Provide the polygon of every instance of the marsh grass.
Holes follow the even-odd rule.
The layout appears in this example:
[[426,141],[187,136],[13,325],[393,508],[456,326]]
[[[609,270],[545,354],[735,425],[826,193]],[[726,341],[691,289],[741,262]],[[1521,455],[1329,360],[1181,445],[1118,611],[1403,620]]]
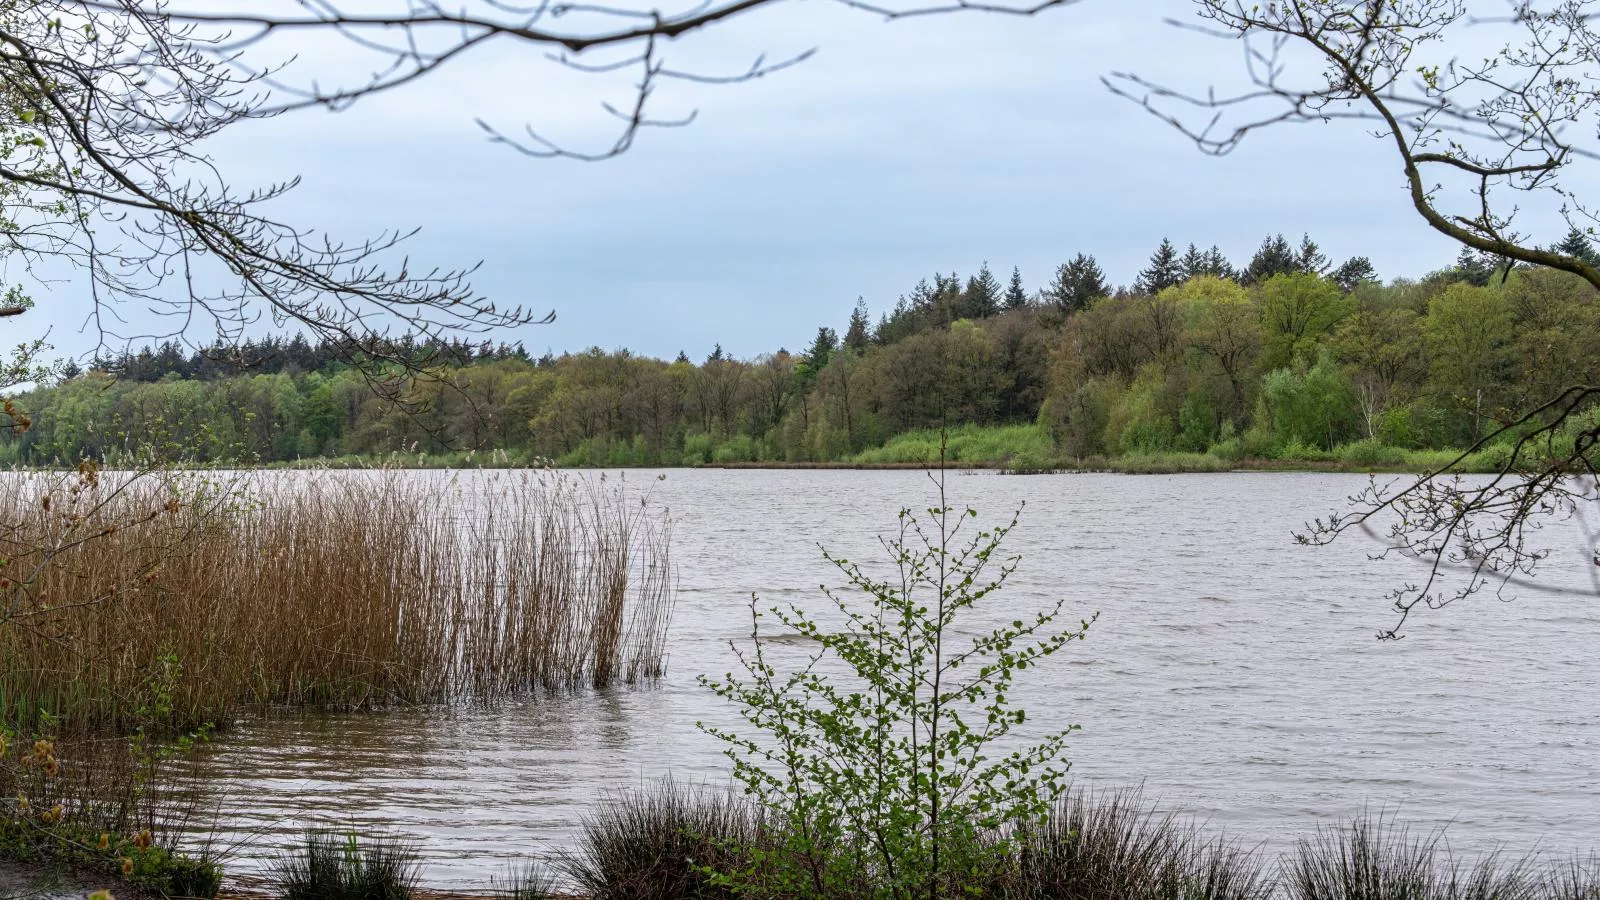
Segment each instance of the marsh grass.
[[[1326,826],[1277,859],[1232,840],[1211,835],[1197,821],[1162,811],[1136,790],[1089,791],[1073,787],[1037,824],[1014,832],[981,837],[1000,852],[976,855],[989,861],[986,871],[965,873],[941,890],[940,897],[982,896],[1004,900],[1600,900],[1600,861],[1489,855],[1455,858],[1438,831],[1418,834],[1385,814],[1362,814],[1339,826]],[[713,789],[687,789],[669,782],[607,798],[585,822],[576,849],[562,856],[556,868],[575,895],[596,900],[715,900],[736,896],[710,875],[742,869],[741,895],[766,900],[788,900],[793,894],[761,890],[760,870],[787,846],[745,797]],[[838,887],[837,900],[859,900],[889,895],[864,877],[859,884]],[[512,900],[538,900],[547,895],[519,895]]]
[[286,705],[344,709],[502,697],[532,691],[646,682],[662,674],[674,589],[666,513],[617,481],[581,479],[550,472],[506,472],[442,479],[372,472],[245,474],[154,473],[118,479],[32,472],[0,477],[0,578],[6,618],[0,625],[0,720],[31,724],[44,715],[72,727],[132,731],[155,702],[172,729],[225,721],[246,709]]
[[1314,837],[1304,840],[1283,865],[1287,893],[1295,900],[1555,900],[1566,896],[1564,885],[1583,890],[1587,875],[1580,869],[1559,868],[1545,874],[1537,872],[1533,858],[1506,859],[1494,852],[1471,861],[1454,859],[1439,830],[1419,835],[1384,813],[1363,813],[1344,826],[1321,828]]
[[725,791],[687,788],[667,780],[651,789],[607,796],[583,823],[575,850],[562,856],[557,866],[580,896],[596,900],[719,900],[736,896],[733,890],[717,883],[714,874],[725,874],[748,864],[747,851],[755,848],[761,840],[761,825],[755,809],[742,798]]
[[419,856],[413,843],[391,835],[379,833],[358,838],[355,833],[342,833],[327,829],[308,830],[297,848],[280,853],[273,862],[271,872],[282,900],[409,900],[415,892],[420,869]]
[[560,896],[557,879],[550,869],[537,863],[528,862],[518,865],[513,865],[503,879],[491,882],[491,896],[508,900],[551,900]]
[[1016,837],[1012,869],[1002,875],[997,894],[1017,900],[1050,900],[1055,897],[1097,900],[1267,900],[1275,887],[1258,854],[1221,839],[1207,839],[1193,822],[1159,810],[1135,790],[1093,792],[1074,790],[1063,797],[1042,824]]

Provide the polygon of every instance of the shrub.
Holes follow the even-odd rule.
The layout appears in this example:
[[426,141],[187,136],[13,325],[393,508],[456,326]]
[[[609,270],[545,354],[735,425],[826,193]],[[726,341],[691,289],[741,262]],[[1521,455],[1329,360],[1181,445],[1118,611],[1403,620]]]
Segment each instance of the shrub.
[[221,885],[222,869],[208,842],[179,850],[177,835],[205,830],[195,817],[210,797],[206,783],[196,777],[193,736],[162,746],[138,734],[133,740],[76,736],[61,738],[49,730],[22,735],[0,726],[0,856],[28,863],[64,864],[172,898],[213,898]]
[[743,462],[755,461],[762,458],[761,448],[754,438],[743,434],[736,434],[726,439],[715,448],[712,459],[716,463]]
[[704,789],[691,790],[666,781],[649,790],[609,797],[583,823],[576,851],[562,857],[557,867],[588,900],[714,900],[736,896],[732,889],[720,883],[717,873],[735,870],[746,864],[745,852],[754,845],[759,831],[756,813],[746,803],[732,794]]
[[1404,467],[1407,460],[1407,453],[1399,448],[1388,446],[1377,440],[1368,439],[1342,445],[1333,454],[1336,459],[1353,465],[1365,467]]
[[[1066,765],[1060,758],[1068,728],[994,759],[988,755],[1026,716],[1007,701],[1016,676],[1085,634],[1088,627],[1055,631],[1060,601],[1052,609],[957,642],[957,625],[976,604],[1003,588],[1019,560],[1000,555],[1000,545],[1015,523],[973,533],[976,511],[948,506],[941,479],[938,504],[923,519],[902,509],[897,536],[883,539],[893,565],[883,580],[823,551],[865,602],[822,588],[843,621],[825,628],[795,605],[764,612],[751,600],[753,650],[739,654],[746,678],[700,679],[712,692],[734,703],[761,739],[702,724],[702,729],[724,741],[737,778],[761,807],[775,842],[754,854],[749,865],[725,873],[728,885],[763,896],[937,896],[961,893],[1005,857],[1016,830],[1042,820],[1063,788]],[[842,678],[822,676],[814,665],[779,675],[761,630],[767,615],[816,645],[815,658],[833,658],[852,674]]]
[[359,840],[355,833],[340,834],[326,829],[313,829],[306,832],[301,847],[280,854],[273,862],[271,871],[283,900],[409,900],[415,890],[419,858],[413,844],[383,833]]

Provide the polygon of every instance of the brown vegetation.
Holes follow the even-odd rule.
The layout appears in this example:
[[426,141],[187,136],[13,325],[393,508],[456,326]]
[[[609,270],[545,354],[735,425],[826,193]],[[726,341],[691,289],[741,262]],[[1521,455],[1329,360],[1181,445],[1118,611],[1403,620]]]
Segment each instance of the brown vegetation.
[[85,470],[71,475],[13,474],[0,483],[0,717],[30,724],[43,712],[77,724],[127,729],[152,702],[163,708],[166,727],[225,721],[243,708],[307,704],[344,708],[496,697],[520,692],[641,681],[660,675],[674,587],[665,514],[620,484],[528,472],[421,478],[391,471],[216,475],[159,473],[112,477]]

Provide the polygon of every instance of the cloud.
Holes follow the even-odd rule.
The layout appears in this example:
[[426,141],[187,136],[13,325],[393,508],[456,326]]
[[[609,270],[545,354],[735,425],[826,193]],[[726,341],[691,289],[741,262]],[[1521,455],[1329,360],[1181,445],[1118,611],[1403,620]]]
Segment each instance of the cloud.
[[[821,323],[841,328],[858,294],[877,312],[934,270],[970,273],[986,259],[1002,277],[1016,264],[1032,287],[1077,251],[1096,254],[1114,281],[1130,282],[1160,238],[1218,246],[1243,262],[1267,232],[1310,233],[1333,258],[1368,254],[1383,275],[1416,274],[1446,264],[1456,252],[1409,211],[1395,164],[1383,145],[1356,128],[1300,126],[1265,132],[1228,158],[1205,157],[1171,128],[1105,90],[1100,75],[1133,67],[1195,87],[1240,79],[1239,48],[1165,26],[1161,17],[1190,13],[1182,0],[1118,3],[1089,1],[1030,18],[958,14],[889,24],[827,4],[788,4],[671,45],[673,63],[705,71],[735,71],[763,51],[776,57],[818,46],[815,59],[767,78],[736,86],[667,85],[660,96],[662,115],[701,111],[691,127],[650,131],[622,158],[599,164],[533,160],[487,142],[471,121],[478,115],[512,131],[524,122],[588,147],[604,146],[616,128],[597,108],[618,80],[575,75],[509,43],[452,64],[435,76],[337,115],[304,112],[241,127],[210,147],[221,166],[242,182],[304,176],[303,187],[274,207],[284,217],[351,238],[398,226],[423,228],[408,250],[418,262],[452,265],[483,261],[477,284],[498,301],[557,311],[558,322],[514,335],[539,351],[624,346],[652,355],[705,354],[716,341],[744,356],[803,344]],[[57,329],[56,343],[76,351],[84,342]]]

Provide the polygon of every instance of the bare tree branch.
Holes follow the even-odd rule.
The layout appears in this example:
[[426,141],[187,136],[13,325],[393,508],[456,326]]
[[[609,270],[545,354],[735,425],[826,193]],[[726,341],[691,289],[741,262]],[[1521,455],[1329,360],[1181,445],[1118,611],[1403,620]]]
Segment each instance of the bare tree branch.
[[[1570,272],[1600,289],[1600,270],[1590,260],[1538,245],[1516,221],[1523,208],[1518,196],[1537,195],[1558,208],[1562,225],[1592,234],[1600,217],[1564,180],[1574,165],[1600,159],[1600,55],[1592,0],[1510,3],[1511,15],[1498,18],[1470,15],[1465,0],[1283,0],[1257,5],[1234,0],[1194,0],[1201,24],[1183,26],[1243,45],[1248,88],[1228,93],[1183,91],[1123,72],[1106,79],[1107,86],[1178,129],[1207,154],[1228,154],[1254,131],[1289,123],[1363,122],[1393,147],[1413,207],[1431,228],[1469,247],[1506,261]],[[1397,489],[1377,482],[1351,499],[1354,511],[1312,522],[1299,538],[1304,543],[1323,544],[1353,529],[1383,537],[1385,550],[1426,562],[1427,577],[1390,593],[1399,620],[1379,636],[1394,639],[1418,604],[1436,608],[1491,586],[1498,592],[1530,575],[1550,551],[1528,543],[1541,521],[1573,514],[1600,501],[1600,420],[1593,411],[1600,398],[1600,386],[1577,385],[1483,437],[1451,464]],[[1471,27],[1494,25],[1497,46],[1476,63],[1443,54],[1448,44],[1487,36]],[[1475,452],[1504,447],[1504,462],[1485,480],[1448,474]]]

